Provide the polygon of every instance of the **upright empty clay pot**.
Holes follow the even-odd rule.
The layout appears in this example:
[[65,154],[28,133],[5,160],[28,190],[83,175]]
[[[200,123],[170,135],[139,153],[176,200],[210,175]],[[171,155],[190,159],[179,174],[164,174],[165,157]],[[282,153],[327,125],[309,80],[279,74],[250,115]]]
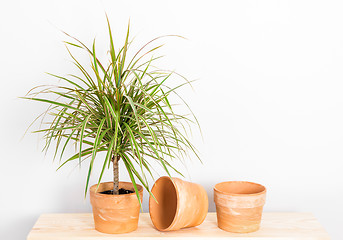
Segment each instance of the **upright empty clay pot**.
[[172,178],[172,180],[168,177],[160,177],[155,183],[151,191],[157,201],[157,203],[151,195],[149,201],[149,211],[152,222],[157,229],[161,231],[169,231],[176,230],[187,227],[193,227],[202,223],[207,215],[208,209],[208,199],[206,191],[201,185],[185,181],[178,178]]
[[[135,193],[115,195],[101,194],[101,192],[113,189],[113,182],[107,182],[103,183],[100,183],[98,190],[96,191],[97,185],[93,185],[90,189],[90,200],[92,205],[94,221],[95,225],[95,229],[101,232],[114,234],[115,233],[125,233],[133,231],[138,227],[139,214],[140,210],[140,206],[139,201]],[[119,188],[125,188],[123,189],[134,191],[133,183],[128,182],[119,182]],[[141,185],[137,185],[139,192],[141,200],[143,196],[143,189]]]
[[229,182],[224,182],[216,184],[214,188],[214,200],[216,204],[218,227],[226,231],[240,233],[245,233],[257,231],[260,226],[261,218],[266,196],[266,188],[259,184],[250,182],[238,181],[233,181]]

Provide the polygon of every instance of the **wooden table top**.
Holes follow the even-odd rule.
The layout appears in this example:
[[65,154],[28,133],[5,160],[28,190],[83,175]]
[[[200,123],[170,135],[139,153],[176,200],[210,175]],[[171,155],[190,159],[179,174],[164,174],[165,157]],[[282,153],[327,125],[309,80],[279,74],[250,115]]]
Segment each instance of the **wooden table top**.
[[329,240],[330,238],[328,234],[325,230],[311,213],[278,212],[264,212],[260,230],[256,232],[246,234],[234,233],[230,233],[217,228],[216,213],[209,213],[203,223],[197,227],[183,229],[171,232],[160,232],[156,230],[152,224],[148,213],[141,213],[137,230],[126,234],[106,234],[98,232],[94,228],[93,218],[91,213],[46,214],[42,214],[37,221],[26,240],[95,240],[116,239],[135,240],[152,239],[156,240],[166,238],[169,240],[191,240],[200,239],[204,240],[215,239],[223,239],[256,240],[298,240],[302,239],[311,240]]

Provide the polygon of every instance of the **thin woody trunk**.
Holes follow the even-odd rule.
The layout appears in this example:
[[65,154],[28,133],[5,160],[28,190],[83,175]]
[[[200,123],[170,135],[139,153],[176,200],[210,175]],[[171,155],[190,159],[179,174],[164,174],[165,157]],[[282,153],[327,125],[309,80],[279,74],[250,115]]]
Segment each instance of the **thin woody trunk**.
[[115,195],[119,195],[119,165],[118,163],[120,158],[121,157],[113,155],[115,156],[112,157],[113,167],[113,177],[114,175],[113,183],[114,181],[113,194]]

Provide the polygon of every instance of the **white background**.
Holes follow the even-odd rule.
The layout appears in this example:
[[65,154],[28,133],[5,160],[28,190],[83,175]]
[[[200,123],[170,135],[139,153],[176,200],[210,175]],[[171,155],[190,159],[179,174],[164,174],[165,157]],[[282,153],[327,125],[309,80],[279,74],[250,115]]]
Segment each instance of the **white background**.
[[[209,194],[210,210],[214,210],[212,187],[216,183],[227,180],[248,180],[264,184],[269,191],[265,211],[289,211],[312,212],[324,226],[334,239],[342,239],[343,189],[342,165],[343,153],[343,3],[339,1],[276,1],[84,1],[42,1],[32,0],[28,1],[2,1],[0,8],[0,99],[0,146],[1,150],[0,181],[0,239],[24,239],[40,214],[55,212],[91,212],[89,201],[83,197],[87,168],[86,164],[80,170],[72,163],[56,173],[58,162],[52,163],[51,153],[46,156],[40,151],[42,144],[34,133],[21,138],[30,122],[45,109],[45,105],[17,99],[35,85],[55,83],[44,72],[60,74],[75,73],[62,41],[67,39],[58,29],[62,29],[88,43],[96,36],[99,51],[105,51],[108,44],[104,11],[108,12],[115,35],[121,45],[127,22],[131,19],[132,32],[137,46],[156,36],[167,34],[180,34],[189,40],[167,39],[167,44],[162,53],[167,55],[164,64],[192,79],[199,79],[194,85],[194,91],[188,88],[182,92],[200,121],[203,131],[204,140],[195,132],[193,141],[200,151],[204,164],[189,161],[187,179],[202,184]],[[120,175],[122,180],[130,180],[123,169]],[[107,172],[104,180],[111,180],[111,172]],[[144,212],[148,211],[145,191]],[[96,181],[96,174],[91,183]]]

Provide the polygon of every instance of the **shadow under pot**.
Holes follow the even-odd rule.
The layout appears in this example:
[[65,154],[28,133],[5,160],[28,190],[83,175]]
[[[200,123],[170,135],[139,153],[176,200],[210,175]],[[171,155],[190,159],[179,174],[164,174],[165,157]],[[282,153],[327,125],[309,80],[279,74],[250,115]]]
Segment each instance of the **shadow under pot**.
[[[136,230],[138,226],[139,215],[140,211],[140,206],[139,201],[137,197],[132,183],[128,182],[119,182],[119,189],[124,188],[122,189],[133,191],[133,193],[123,194],[118,195],[104,194],[100,192],[108,191],[113,189],[113,182],[100,183],[97,191],[97,184],[92,186],[90,189],[90,199],[93,210],[93,216],[96,230],[105,233],[115,234],[124,233],[130,232]],[[143,199],[143,190],[142,186],[138,185],[137,186],[140,196],[140,198]]]
[[151,195],[149,199],[149,210],[151,219],[154,226],[160,231],[167,231],[178,230],[182,228],[198,226],[204,221],[208,211],[208,197],[204,188],[198,184],[185,181],[178,178],[160,177],[155,183],[151,191],[156,199],[156,201]]
[[266,188],[260,184],[242,181],[230,181],[216,184],[214,188],[214,200],[216,205],[217,215],[218,227],[226,231],[238,233],[245,233],[257,231],[259,229],[260,225],[263,208],[266,197]]

